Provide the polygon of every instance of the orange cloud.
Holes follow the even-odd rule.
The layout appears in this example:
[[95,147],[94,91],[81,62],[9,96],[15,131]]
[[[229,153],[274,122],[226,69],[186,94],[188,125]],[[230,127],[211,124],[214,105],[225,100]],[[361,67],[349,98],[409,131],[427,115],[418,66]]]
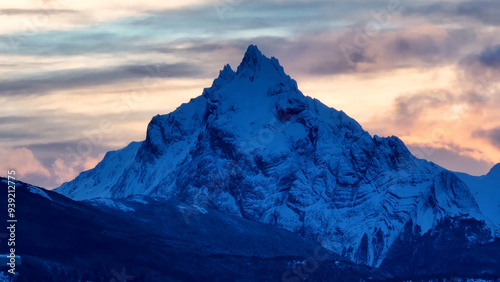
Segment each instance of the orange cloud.
[[49,178],[51,174],[35,157],[30,149],[24,148],[13,149],[11,148],[0,148],[0,167],[2,175],[6,175],[8,170],[12,170],[12,169],[16,171],[16,175],[20,176],[20,179],[29,175],[35,175],[40,177]]
[[54,188],[66,182],[73,180],[77,176],[83,171],[89,170],[93,168],[101,161],[105,154],[103,154],[96,158],[90,157],[82,157],[69,163],[61,158],[57,159],[52,165],[52,171],[54,175],[54,181],[55,187],[49,187]]

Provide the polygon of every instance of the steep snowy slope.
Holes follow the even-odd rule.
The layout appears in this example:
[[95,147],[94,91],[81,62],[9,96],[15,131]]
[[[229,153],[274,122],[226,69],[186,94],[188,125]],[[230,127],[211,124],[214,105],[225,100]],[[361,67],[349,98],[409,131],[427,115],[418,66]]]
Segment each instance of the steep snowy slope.
[[99,197],[123,198],[132,195],[166,196],[202,206],[211,207],[229,214],[279,226],[312,239],[321,240],[323,245],[360,263],[378,266],[382,262],[393,243],[402,233],[409,220],[420,227],[421,236],[449,217],[485,219],[468,188],[456,175],[424,160],[416,159],[397,137],[382,138],[370,136],[359,124],[344,113],[328,107],[317,100],[305,96],[298,90],[297,83],[285,74],[277,59],[264,57],[256,46],[250,46],[235,73],[227,64],[210,88],[205,89],[202,95],[181,106],[171,114],[154,117],[148,127],[146,140],[108,154],[96,168],[83,173],[73,181],[64,184],[56,191],[77,200]]
[[500,164],[496,164],[487,175],[477,177],[462,173],[457,173],[455,174],[467,184],[476,200],[483,214],[496,223],[500,225]]

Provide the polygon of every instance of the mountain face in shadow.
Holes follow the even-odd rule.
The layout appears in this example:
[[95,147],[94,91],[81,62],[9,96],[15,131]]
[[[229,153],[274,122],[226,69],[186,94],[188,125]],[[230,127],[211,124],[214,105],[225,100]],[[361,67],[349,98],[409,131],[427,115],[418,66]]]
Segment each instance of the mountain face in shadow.
[[[384,279],[388,275],[365,266],[359,266],[322,247],[315,242],[307,240],[296,234],[273,226],[227,215],[215,210],[187,204],[179,201],[145,196],[135,196],[120,200],[102,199],[78,202],[56,193],[17,181],[16,186],[17,219],[16,234],[16,254],[22,257],[22,264],[15,269],[19,274],[16,281],[256,281],[297,281],[302,278],[312,280],[358,281],[362,279]],[[1,203],[6,206],[7,180],[0,177]],[[7,245],[2,242],[1,253],[7,253]]]

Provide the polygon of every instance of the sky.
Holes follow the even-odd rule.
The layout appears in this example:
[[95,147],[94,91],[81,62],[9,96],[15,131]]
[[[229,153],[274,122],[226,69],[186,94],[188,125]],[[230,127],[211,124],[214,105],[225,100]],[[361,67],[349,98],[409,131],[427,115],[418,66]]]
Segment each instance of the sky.
[[248,45],[256,44],[267,57],[276,57],[304,94],[318,99],[329,106],[347,113],[373,135],[400,137],[416,157],[430,160],[448,169],[476,175],[486,174],[493,165],[500,162],[500,95],[498,79],[500,72],[500,1],[417,1],[397,0],[317,1],[295,0],[265,1],[261,0],[109,1],[85,0],[0,1],[0,145],[0,175],[5,176],[8,169],[15,169],[20,180],[47,188],[54,188],[76,177],[80,172],[93,168],[108,151],[120,149],[131,142],[144,140],[148,123],[154,115],[168,113],[202,93],[203,88],[210,86],[224,65],[228,63],[234,68],[239,64]]

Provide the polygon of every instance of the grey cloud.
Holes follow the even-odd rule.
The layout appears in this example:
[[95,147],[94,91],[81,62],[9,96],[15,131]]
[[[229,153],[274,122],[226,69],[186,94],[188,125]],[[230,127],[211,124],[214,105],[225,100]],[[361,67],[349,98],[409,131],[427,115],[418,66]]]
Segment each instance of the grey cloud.
[[492,71],[496,74],[500,69],[500,45],[495,45],[493,46],[484,47],[482,51],[475,53],[471,53],[466,55],[459,61],[459,65],[464,71],[468,71],[472,76],[477,76],[478,73],[483,73],[487,71]]
[[[220,34],[221,32],[225,34],[249,29],[256,30],[263,28],[277,27],[296,28],[300,29],[306,27],[302,21],[307,21],[312,28],[312,23],[322,23],[335,17],[345,16],[360,9],[348,2],[339,1],[335,2],[322,0],[322,1],[236,1],[229,1],[212,4],[206,4],[173,10],[171,9],[160,11],[154,10],[146,12],[147,16],[130,21],[134,25],[156,27],[169,29],[182,27],[197,30],[203,30],[209,33]],[[370,8],[387,5],[385,1],[370,1],[370,3],[365,3],[362,8],[368,11]],[[327,14],[326,10],[332,12]]]
[[400,96],[395,101],[395,106],[396,122],[404,125],[411,124],[417,120],[424,110],[450,104],[456,100],[456,97],[447,90],[441,89],[435,90],[430,90],[423,92]]
[[[67,156],[77,150],[77,146],[81,140],[69,140],[62,142],[57,142],[38,144],[34,144],[26,146],[25,147],[32,151],[35,157],[50,171],[52,165],[58,157],[65,160],[71,156]],[[104,144],[100,145],[95,143],[87,156],[91,157],[96,158],[100,155],[115,149],[115,148],[107,146]]]
[[[336,60],[329,60],[331,61],[321,63],[310,68],[310,73],[316,75],[329,75],[342,74],[351,73],[355,71],[354,67],[341,58]],[[361,56],[354,56],[352,61],[359,62],[365,59]]]
[[[281,30],[283,38],[291,38],[300,33],[314,34],[328,30],[331,23],[340,23],[345,24],[345,20],[352,21],[350,14],[356,14],[360,16],[369,15],[371,10],[381,9],[387,5],[387,1],[373,1],[367,2],[362,5],[355,5],[347,1],[334,2],[330,1],[288,1],[284,2],[276,1],[244,1],[239,4],[230,4],[230,9],[226,12],[223,20],[220,19],[216,10],[213,5],[201,5],[184,8],[159,11],[146,11],[133,17],[122,18],[86,27],[68,30],[55,30],[40,32],[25,40],[22,35],[14,34],[0,36],[0,42],[8,42],[2,53],[13,53],[8,43],[11,39],[20,44],[17,52],[22,54],[61,55],[103,53],[119,53],[123,52],[142,53],[148,50],[155,50],[166,51],[180,41],[188,40],[195,41],[202,37],[214,44],[207,48],[217,48],[217,41],[246,40],[252,38],[248,34],[269,34],[269,30]],[[208,50],[199,49],[202,53]],[[141,31],[131,33],[130,30]],[[211,40],[207,38],[217,38],[217,40]]]
[[431,161],[452,171],[465,172],[475,175],[483,175],[487,173],[491,167],[492,163],[475,159],[464,155],[463,153],[474,151],[474,149],[464,148],[455,145],[451,145],[450,149],[438,148],[434,148],[425,146],[411,145],[407,145],[408,148],[415,156]]
[[[44,143],[38,144],[34,144],[26,146],[29,149],[35,152],[50,152],[56,154],[60,153],[62,151],[61,148],[65,148],[68,146],[72,147],[76,147],[77,145],[81,140],[67,140],[69,141],[59,142]],[[106,146],[100,146],[99,152],[94,156],[96,156],[100,154],[101,153],[107,152],[116,148],[114,148]]]
[[482,105],[485,103],[490,101],[499,95],[498,82],[498,78],[500,75],[500,46],[486,47],[482,52],[465,55],[459,62],[457,74],[459,78],[460,88],[464,93],[463,95],[470,104],[475,105]]
[[0,9],[0,15],[8,15],[13,16],[26,15],[55,14],[76,14],[80,13],[79,11],[67,9],[46,9],[42,7],[43,8],[37,9]]
[[[255,37],[245,38],[211,39],[206,39],[188,38],[176,40],[175,42],[162,44],[154,48],[150,48],[147,50],[153,50],[162,53],[169,53],[194,54],[207,53],[232,49],[242,50],[244,52],[250,44],[257,44],[261,50],[265,50],[266,56],[274,56],[268,52],[268,51],[281,53],[284,49],[288,49],[294,41],[289,40],[285,38],[276,36],[259,36]],[[227,57],[227,53],[223,55]]]
[[[0,118],[0,141],[5,144],[9,144],[9,146],[16,146],[17,144],[36,143],[49,138],[54,138],[54,136],[58,136],[57,138],[61,139],[65,132],[70,132],[76,128],[81,127],[85,119],[74,119],[74,117],[61,114],[54,116],[47,112],[42,111],[29,116],[8,116]],[[70,125],[67,120],[74,120]]]
[[403,11],[404,15],[415,15],[427,17],[439,22],[443,22],[444,19],[457,18],[457,23],[466,22],[458,18],[465,17],[476,21],[482,23],[494,25],[500,25],[500,17],[498,17],[498,11],[500,8],[500,2],[492,0],[490,1],[478,1],[452,2],[437,3],[409,6]]
[[489,142],[494,146],[500,149],[500,127],[495,127],[497,128],[489,129],[479,129],[473,132],[472,133],[472,137],[479,138],[481,138],[488,141]]
[[0,141],[13,140],[22,140],[39,138],[41,136],[37,135],[39,134],[33,133],[14,131],[2,131],[0,137]]
[[[476,38],[475,32],[469,29],[446,30],[446,34],[415,28],[406,28],[381,31],[378,35],[368,36],[361,31],[359,23],[342,35],[326,42],[322,42],[323,50],[310,55],[315,56],[320,60],[311,68],[311,73],[321,75],[354,72],[377,72],[400,68],[430,68],[446,64],[454,64],[462,57],[460,53],[463,47],[471,45]],[[358,44],[363,40],[368,42],[362,45]]]
[[138,65],[126,65],[105,69],[94,68],[73,70],[69,71],[57,71],[45,73],[43,78],[27,78],[0,82],[0,96],[23,95],[39,95],[48,93],[55,90],[82,88],[110,84],[125,80],[140,80],[146,77],[152,76],[162,78],[191,77],[200,77],[202,74],[201,70],[195,66],[187,63],[178,63],[174,64]]
[[[244,2],[227,11],[225,20],[221,20],[213,5],[203,5],[180,9],[157,11],[147,11],[132,17],[122,18],[85,27],[69,30],[55,30],[39,32],[26,39],[22,34],[10,34],[0,36],[0,42],[8,43],[2,51],[6,53],[12,53],[14,48],[8,42],[14,41],[18,53],[51,55],[70,54],[133,52],[142,52],[162,45],[175,44],[177,40],[181,39],[217,38],[222,41],[228,38],[234,38],[245,37],[249,30],[254,33],[280,27],[286,30],[297,30],[305,26],[302,21],[323,23],[327,20],[322,7],[328,4],[324,1],[305,3],[299,1],[290,3],[260,2]],[[141,31],[131,33],[130,30]]]
[[496,45],[485,50],[478,56],[478,60],[483,64],[490,67],[499,68],[500,66],[500,45]]
[[[75,113],[67,113],[63,111],[42,112],[32,112],[30,116],[15,116],[5,117],[0,120],[0,143],[8,147],[15,147],[38,146],[40,143],[45,144],[54,144],[54,142],[73,142],[70,140],[84,140],[88,139],[87,134],[91,134],[100,128],[101,121],[105,119],[113,122],[112,126],[118,126],[110,132],[103,134],[102,146],[111,143],[118,143],[125,138],[130,138],[130,131],[124,132],[125,128],[120,126],[122,125],[121,114],[116,112],[102,114],[97,116],[91,113],[87,114]],[[128,119],[136,121],[141,121],[146,124],[157,112],[153,110],[136,110],[128,114]]]
[[220,44],[214,43],[206,43],[199,40],[194,40],[192,41],[184,41],[192,46],[187,46],[178,48],[173,46],[170,44],[165,44],[165,46],[159,46],[149,49],[161,53],[174,54],[178,54],[205,53],[226,49],[231,46],[221,43]]
[[38,117],[29,117],[25,116],[19,117],[7,116],[3,116],[5,117],[0,117],[0,124],[4,125],[4,126],[8,124],[17,125],[22,124],[26,122],[31,121],[34,119],[40,118]]
[[[473,37],[464,31],[450,31],[450,39],[444,43],[430,36],[409,36],[407,29],[385,32],[373,39],[368,47],[354,54],[353,64],[349,63],[339,45],[343,42],[351,43],[355,33],[351,30],[339,38],[339,32],[348,22],[352,22],[352,15],[356,15],[355,19],[366,18],[373,20],[371,12],[385,9],[388,1],[372,1],[359,5],[346,1],[333,2],[329,1],[293,1],[284,3],[259,1],[257,2],[244,2],[227,11],[227,17],[221,21],[212,5],[205,5],[173,10],[155,11],[147,11],[136,17],[125,18],[101,24],[96,31],[95,27],[66,31],[51,31],[38,34],[21,44],[19,52],[27,54],[37,54],[47,56],[98,53],[143,53],[148,51],[199,57],[231,48],[244,49],[251,43],[277,51],[275,55],[283,60],[301,58],[301,68],[292,67],[303,73],[318,75],[338,74],[361,71],[356,67],[362,63],[368,63],[369,67],[361,70],[365,72],[374,72],[409,66],[427,66],[453,60],[458,46],[464,46],[462,42],[473,42]],[[246,32],[258,33],[261,29],[264,33],[268,29],[284,29],[283,36],[267,37],[249,37]],[[342,22],[341,26],[332,30],[328,25]],[[0,41],[9,42],[8,36],[0,36]],[[140,33],[128,33],[126,29],[140,30]],[[199,39],[202,33],[205,37],[213,37],[218,39]],[[182,42],[195,43],[186,47]],[[326,39],[313,39],[325,35]],[[4,53],[9,53],[8,49],[4,49]]]

